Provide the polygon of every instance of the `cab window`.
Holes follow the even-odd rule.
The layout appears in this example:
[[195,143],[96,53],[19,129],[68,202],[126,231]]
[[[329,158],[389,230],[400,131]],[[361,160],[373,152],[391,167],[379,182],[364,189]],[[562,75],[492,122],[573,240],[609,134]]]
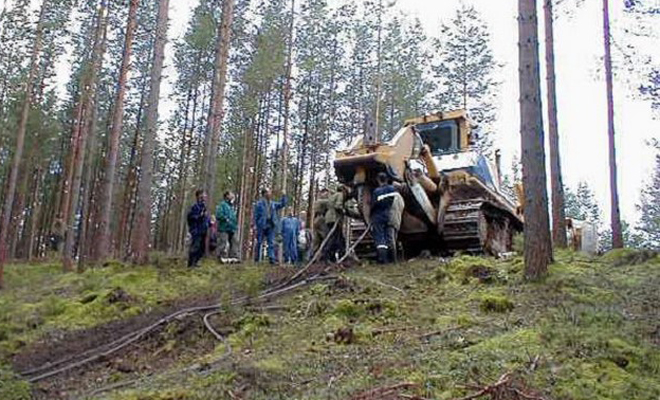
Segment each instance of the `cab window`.
[[460,150],[460,140],[458,127],[456,121],[443,121],[439,122],[435,122],[417,125],[415,128],[424,142],[430,147],[433,154],[438,155],[448,153],[456,152]]

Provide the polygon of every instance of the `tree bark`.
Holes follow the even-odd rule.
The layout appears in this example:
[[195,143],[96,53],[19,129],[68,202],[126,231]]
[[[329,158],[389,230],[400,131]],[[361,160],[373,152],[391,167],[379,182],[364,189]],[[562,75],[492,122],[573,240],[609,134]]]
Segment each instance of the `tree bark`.
[[125,34],[123,54],[113,112],[111,128],[108,138],[108,150],[106,155],[104,179],[100,199],[100,209],[98,225],[98,237],[95,244],[96,248],[94,255],[97,260],[103,260],[108,257],[112,249],[110,229],[114,194],[114,187],[120,139],[123,127],[124,107],[124,100],[126,92],[134,34],[137,23],[137,11],[139,0],[130,0],[126,30]]
[[140,170],[141,174],[137,192],[136,227],[131,243],[133,261],[140,264],[147,263],[150,240],[151,202],[151,190],[153,175],[154,152],[158,125],[158,113],[164,58],[164,50],[167,39],[169,0],[159,0],[155,45],[151,75],[149,96],[145,119],[145,129]]
[[623,241],[622,228],[619,205],[616,152],[613,89],[613,78],[611,54],[611,40],[609,10],[609,0],[603,0],[603,16],[604,46],[605,54],[604,58],[607,95],[608,129],[609,156],[610,178],[611,214],[612,248],[623,248]]
[[43,0],[37,25],[30,62],[30,68],[25,87],[24,96],[16,137],[16,147],[13,155],[2,212],[2,218],[0,221],[0,290],[4,284],[4,266],[7,256],[7,239],[16,189],[19,169],[23,153],[28,119],[31,106],[31,98],[34,84],[34,80],[38,69],[38,61],[42,46],[43,29],[47,6],[49,5],[49,0]]
[[563,182],[561,168],[561,164],[559,140],[555,64],[554,43],[553,0],[544,0],[545,41],[546,51],[547,95],[547,107],[549,130],[549,144],[552,198],[552,236],[554,245],[559,248],[566,248],[567,244],[565,211]]
[[286,78],[284,88],[284,116],[282,142],[280,178],[280,193],[287,193],[287,185],[289,165],[289,144],[288,139],[289,133],[290,111],[290,106],[292,95],[291,91],[292,71],[292,62],[295,12],[295,0],[291,0],[290,24],[289,27],[288,46],[286,70]]
[[63,266],[65,271],[72,271],[75,254],[75,214],[78,204],[81,185],[84,156],[86,149],[87,134],[91,126],[92,109],[96,90],[98,84],[97,79],[98,73],[101,67],[105,46],[108,17],[108,7],[105,2],[101,2],[98,13],[98,18],[90,63],[90,71],[83,74],[81,81],[81,91],[76,110],[76,118],[72,135],[69,170],[67,172],[68,190],[63,194],[62,209],[62,222],[66,228],[63,256]]
[[227,69],[229,58],[229,53],[231,42],[231,27],[233,19],[234,5],[234,0],[223,0],[222,9],[222,13],[216,50],[216,56],[212,98],[210,106],[207,131],[207,136],[205,142],[204,183],[204,187],[208,195],[208,203],[213,204],[215,192],[216,162],[218,146],[221,132],[221,126],[224,115],[224,96],[227,74]]
[[524,272],[526,279],[537,279],[547,274],[548,266],[552,259],[552,249],[550,236],[544,142],[542,115],[538,42],[538,25],[536,7],[536,0],[519,0],[519,71],[522,159],[523,169],[523,180],[525,199],[524,215],[525,221],[525,244],[524,248],[525,268]]

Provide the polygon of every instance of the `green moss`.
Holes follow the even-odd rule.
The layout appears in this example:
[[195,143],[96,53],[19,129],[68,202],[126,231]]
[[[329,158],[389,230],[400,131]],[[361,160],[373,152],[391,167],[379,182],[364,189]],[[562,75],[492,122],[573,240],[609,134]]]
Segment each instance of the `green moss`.
[[0,399],[23,400],[27,400],[31,398],[30,387],[28,383],[19,379],[16,375],[0,364]]
[[365,308],[362,304],[358,304],[352,300],[346,299],[342,299],[336,303],[334,308],[333,313],[337,316],[354,319],[359,317],[365,313]]
[[487,312],[492,312],[503,313],[508,312],[514,309],[514,303],[508,298],[504,296],[495,295],[491,294],[486,294],[481,297],[479,306],[482,311]]
[[614,249],[602,256],[603,261],[615,267],[627,266],[643,264],[650,261],[658,261],[658,253],[654,251],[643,249],[636,249],[624,248],[622,249]]

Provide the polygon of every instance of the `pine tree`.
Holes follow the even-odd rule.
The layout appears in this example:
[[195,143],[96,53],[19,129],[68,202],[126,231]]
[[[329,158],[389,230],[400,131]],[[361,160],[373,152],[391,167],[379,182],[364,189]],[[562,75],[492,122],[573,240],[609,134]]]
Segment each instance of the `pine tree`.
[[660,250],[660,141],[655,140],[651,143],[657,150],[653,175],[647,185],[642,191],[638,209],[641,215],[638,228],[641,234],[641,239],[643,246],[651,249]]
[[43,0],[41,6],[31,56],[28,76],[25,85],[25,89],[23,93],[23,103],[21,107],[20,119],[16,136],[16,142],[9,175],[6,193],[4,199],[0,224],[0,289],[3,286],[4,266],[7,256],[7,243],[9,226],[11,219],[20,164],[22,160],[29,113],[31,105],[35,76],[36,78],[39,57],[42,49],[42,44],[45,16],[49,0]]
[[98,237],[96,241],[95,259],[105,260],[111,252],[111,223],[114,194],[114,184],[116,179],[117,161],[121,134],[123,129],[124,107],[124,101],[126,93],[126,88],[131,59],[132,48],[137,21],[138,0],[130,0],[128,18],[124,35],[124,46],[117,90],[114,106],[111,129],[108,139],[108,148],[105,161],[104,178],[101,195],[100,215],[98,221]]
[[435,42],[435,49],[438,54],[433,69],[439,90],[434,97],[439,110],[466,109],[470,115],[480,126],[479,132],[481,136],[477,142],[478,147],[484,154],[490,154],[492,146],[493,124],[496,118],[495,97],[499,83],[495,80],[495,73],[499,67],[493,56],[490,40],[489,28],[474,7],[462,3],[450,23],[441,25],[441,36]]
[[73,261],[75,257],[76,225],[83,170],[87,141],[90,131],[93,126],[96,93],[99,85],[99,74],[105,49],[109,12],[105,2],[101,1],[95,21],[94,39],[91,43],[91,50],[85,60],[85,67],[81,70],[79,91],[74,110],[74,120],[71,137],[65,181],[64,180],[62,200],[58,217],[65,226],[65,240],[63,254],[63,266],[65,271],[73,270]]
[[565,188],[565,213],[566,217],[582,221],[586,221],[595,224],[597,228],[600,228],[602,224],[602,216],[600,207],[595,197],[594,193],[587,182],[581,181],[583,182],[579,182],[575,192],[574,192],[569,188]]
[[611,48],[610,18],[609,16],[609,0],[603,0],[603,31],[605,54],[604,59],[607,96],[608,133],[609,155],[610,179],[611,219],[611,224],[612,242],[613,248],[619,248],[623,247],[623,239],[619,204],[618,181],[616,151],[615,134],[613,80]]
[[225,88],[227,77],[227,73],[231,40],[231,26],[233,21],[234,7],[234,0],[223,0],[222,7],[222,17],[219,25],[216,53],[216,60],[212,92],[212,98],[209,110],[209,117],[207,121],[207,137],[205,143],[204,174],[204,187],[209,197],[209,203],[212,204],[215,197],[216,164],[217,154],[221,131],[221,127],[225,112],[224,106]]
[[554,36],[554,27],[553,0],[544,0],[545,41],[546,51],[547,96],[547,109],[549,129],[549,144],[551,179],[552,203],[552,212],[553,242],[556,247],[563,248],[567,246],[566,224],[565,219],[564,208],[563,178],[562,180],[557,109],[557,95],[555,71]]
[[142,264],[147,261],[149,248],[151,213],[151,200],[153,157],[158,126],[158,113],[160,98],[160,90],[164,60],[164,50],[167,38],[169,0],[159,0],[156,34],[150,83],[150,87],[145,124],[145,131],[142,155],[140,181],[138,186],[136,216],[135,222],[136,226],[136,232],[132,239],[132,251],[133,261]]
[[536,0],[519,0],[519,53],[520,105],[522,148],[523,182],[525,194],[525,243],[524,247],[525,267],[524,275],[528,279],[537,279],[547,274],[548,266],[552,259],[552,251],[548,211],[547,184],[545,166],[545,157],[541,99],[538,42],[538,30],[536,6]]

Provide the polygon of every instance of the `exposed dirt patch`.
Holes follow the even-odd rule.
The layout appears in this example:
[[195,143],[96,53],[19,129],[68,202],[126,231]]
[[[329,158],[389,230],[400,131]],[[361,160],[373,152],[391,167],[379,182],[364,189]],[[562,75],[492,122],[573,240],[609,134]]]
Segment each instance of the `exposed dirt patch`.
[[[199,314],[183,316],[168,324],[163,325],[148,334],[141,340],[114,354],[73,370],[37,382],[34,386],[34,397],[46,399],[76,398],[79,393],[142,374],[164,369],[190,356],[203,354],[212,350],[218,341],[206,330]],[[87,329],[66,333],[54,333],[28,346],[13,358],[14,370],[23,372],[85,352],[111,342],[125,335],[146,327],[177,310],[195,306],[211,304],[217,301],[218,295],[207,296],[175,301],[155,311]]]

